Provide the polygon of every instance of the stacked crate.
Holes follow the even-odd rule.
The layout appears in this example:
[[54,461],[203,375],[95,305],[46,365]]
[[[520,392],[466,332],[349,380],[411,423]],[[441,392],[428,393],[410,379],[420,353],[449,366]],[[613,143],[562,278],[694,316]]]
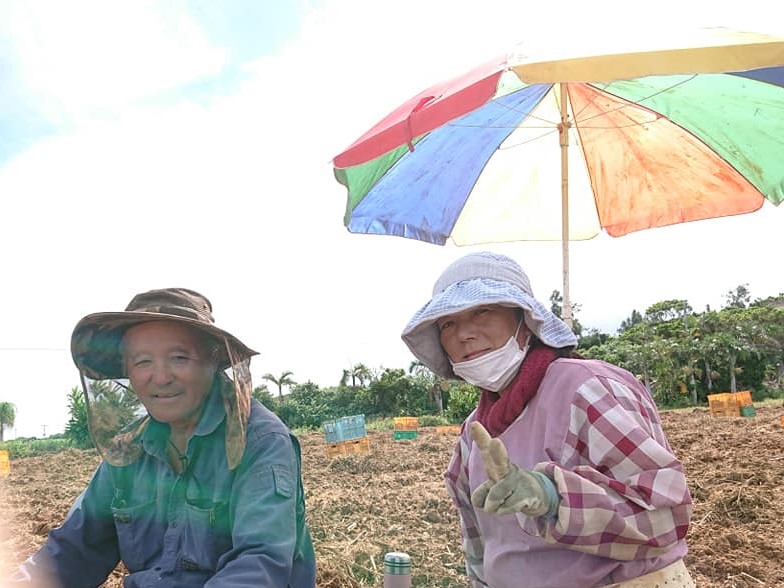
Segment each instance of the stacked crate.
[[366,435],[365,420],[364,415],[353,415],[322,423],[322,428],[325,436],[327,453],[329,459],[339,456],[365,452],[369,451],[369,440]]
[[711,416],[741,416],[748,417],[756,415],[756,411],[752,403],[751,396],[749,391],[743,391],[734,393],[725,393],[708,395],[709,409]]
[[751,396],[749,391],[743,391],[735,393],[736,401],[739,410],[740,416],[747,417],[751,417],[756,416],[756,410],[752,402]]
[[328,459],[332,459],[338,456],[362,453],[367,453],[369,450],[369,440],[367,436],[365,437],[332,443],[328,443],[326,446],[327,454]]
[[418,434],[418,425],[419,421],[418,417],[396,417],[394,420],[393,440],[408,440],[416,438]]
[[461,431],[461,425],[444,425],[442,426],[436,426],[436,433],[446,435],[459,435]]

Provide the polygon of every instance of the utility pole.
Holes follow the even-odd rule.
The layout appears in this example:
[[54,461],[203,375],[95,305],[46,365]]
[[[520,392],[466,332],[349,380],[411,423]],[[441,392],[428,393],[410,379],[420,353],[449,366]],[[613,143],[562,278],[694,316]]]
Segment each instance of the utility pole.
[[44,425],[46,424],[42,425],[43,431],[43,435],[41,436],[46,437],[46,425]]

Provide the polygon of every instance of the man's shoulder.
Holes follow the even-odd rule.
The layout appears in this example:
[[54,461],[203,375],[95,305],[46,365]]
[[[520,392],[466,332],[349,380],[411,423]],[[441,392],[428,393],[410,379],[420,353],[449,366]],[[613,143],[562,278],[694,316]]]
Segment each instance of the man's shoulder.
[[261,450],[266,456],[271,452],[279,457],[285,455],[296,455],[298,461],[300,451],[298,441],[286,424],[273,412],[253,399],[251,406],[251,410],[246,432],[247,448],[251,455]]
[[273,433],[278,433],[288,435],[290,434],[290,430],[281,420],[277,415],[256,400],[252,399],[249,419],[248,424],[248,433],[258,436]]

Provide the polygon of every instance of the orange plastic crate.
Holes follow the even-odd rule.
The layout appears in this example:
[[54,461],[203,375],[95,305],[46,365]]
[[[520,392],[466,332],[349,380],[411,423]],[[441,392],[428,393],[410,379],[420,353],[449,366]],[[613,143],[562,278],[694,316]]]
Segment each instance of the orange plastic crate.
[[708,395],[709,410],[712,416],[740,416],[740,407],[753,406],[750,391],[740,391],[735,393],[725,393]]
[[730,393],[722,393],[720,394],[708,395],[709,409],[711,416],[740,416],[739,408],[734,394]]
[[0,477],[4,477],[10,475],[10,465],[9,452],[6,450],[0,450]]
[[737,406],[739,407],[748,406],[752,405],[752,401],[750,391],[741,391],[734,394]]
[[418,417],[395,417],[394,420],[394,431],[410,431],[417,430],[418,428],[419,421]]
[[447,425],[445,426],[436,426],[436,433],[440,434],[444,434],[459,435],[461,430],[461,425]]
[[332,443],[328,443],[326,446],[327,455],[328,459],[332,459],[338,456],[355,454],[360,453],[365,453],[369,451],[369,439],[366,435],[365,437]]

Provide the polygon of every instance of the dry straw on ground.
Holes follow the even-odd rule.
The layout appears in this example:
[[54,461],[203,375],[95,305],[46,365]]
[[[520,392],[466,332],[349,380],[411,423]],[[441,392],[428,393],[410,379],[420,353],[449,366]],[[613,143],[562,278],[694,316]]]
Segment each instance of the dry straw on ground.
[[[370,452],[327,460],[323,435],[314,432],[301,435],[308,516],[319,563],[318,588],[356,588],[381,585],[383,556],[386,551],[405,550],[412,555],[415,587],[465,587],[458,521],[442,484],[442,473],[450,457],[455,437],[424,428],[415,440],[393,441],[391,431],[370,431]],[[780,422],[784,406],[759,408],[755,418],[710,418],[706,409],[663,413],[662,418],[671,444],[685,465],[696,506],[690,530],[687,565],[701,588],[751,588],[784,586],[784,532],[784,430]],[[93,452],[70,451],[52,456],[11,461],[11,475],[0,482],[4,496],[0,504],[0,572],[18,564],[44,541],[47,531],[61,521],[98,462]],[[104,586],[121,587],[121,569]]]

